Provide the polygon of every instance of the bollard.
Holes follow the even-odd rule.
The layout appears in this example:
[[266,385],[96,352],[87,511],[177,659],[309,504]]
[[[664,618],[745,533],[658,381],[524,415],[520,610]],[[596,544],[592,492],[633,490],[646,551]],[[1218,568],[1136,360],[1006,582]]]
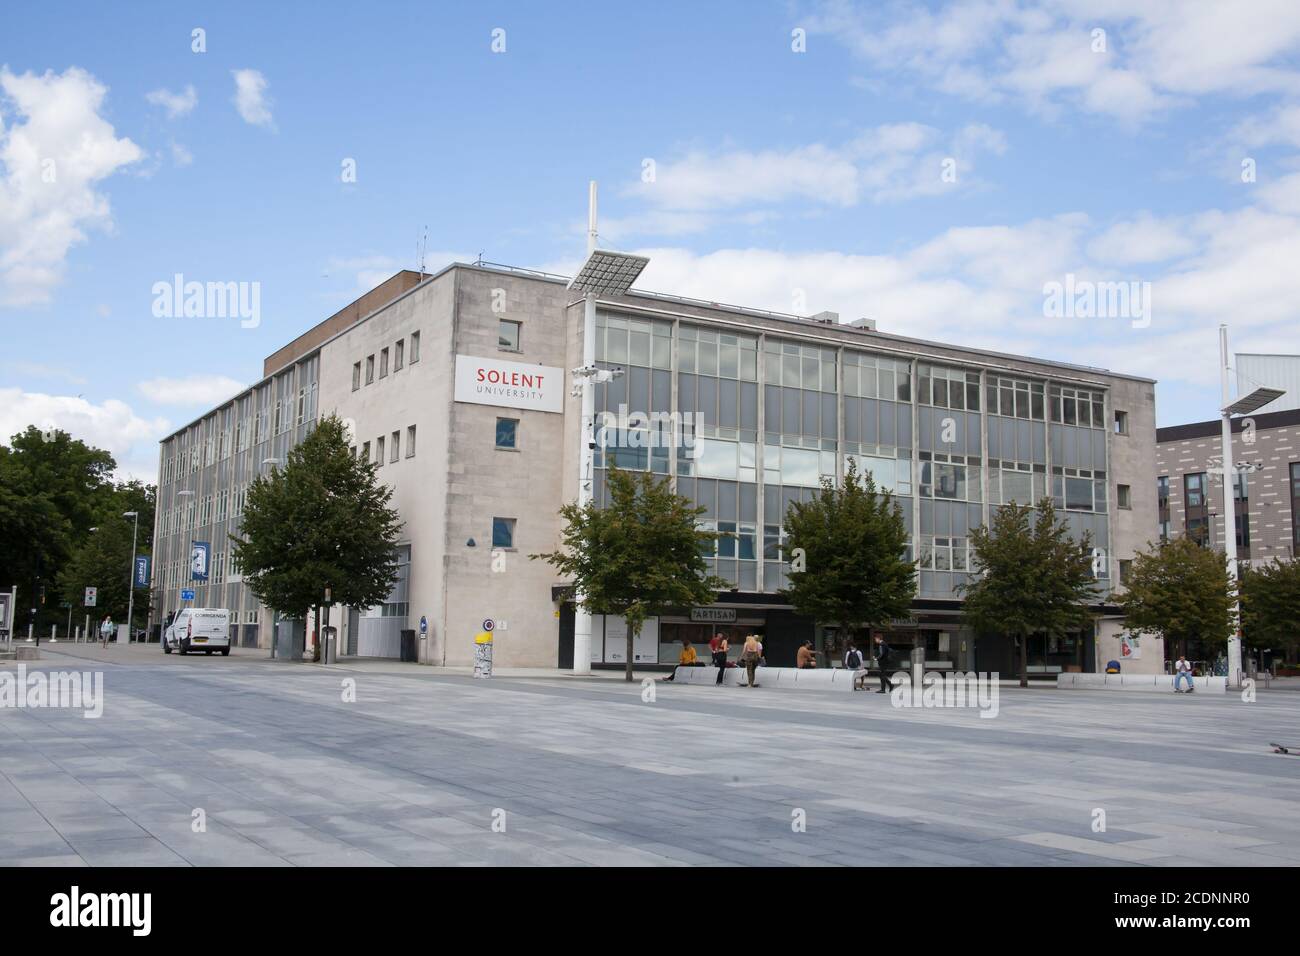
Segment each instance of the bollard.
[[51,632],[50,643],[57,643],[57,625],[52,623],[51,628]]
[[474,678],[490,678],[492,674],[492,661],[493,653],[492,633],[488,631],[478,633],[475,639],[475,656],[473,674]]

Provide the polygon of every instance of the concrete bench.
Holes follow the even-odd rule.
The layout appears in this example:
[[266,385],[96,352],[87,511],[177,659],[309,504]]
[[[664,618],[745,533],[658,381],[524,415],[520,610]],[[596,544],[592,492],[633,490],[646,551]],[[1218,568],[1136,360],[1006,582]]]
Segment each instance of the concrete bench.
[[19,645],[14,648],[15,660],[21,661],[24,660],[40,660],[40,655],[39,646],[23,646]]
[[[755,673],[755,679],[760,688],[769,687],[793,689],[853,692],[853,672],[844,668],[826,669],[802,669],[783,667],[758,667]],[[700,685],[716,685],[718,669],[712,665],[703,667],[681,666],[676,667],[673,683]],[[744,667],[725,668],[723,686],[740,686],[746,682],[746,671]]]
[[[1086,689],[1173,693],[1174,676],[1164,674],[1114,674],[1062,673],[1057,675],[1057,689]],[[1192,678],[1195,691],[1212,694],[1225,694],[1227,687],[1227,677],[1197,676]]]

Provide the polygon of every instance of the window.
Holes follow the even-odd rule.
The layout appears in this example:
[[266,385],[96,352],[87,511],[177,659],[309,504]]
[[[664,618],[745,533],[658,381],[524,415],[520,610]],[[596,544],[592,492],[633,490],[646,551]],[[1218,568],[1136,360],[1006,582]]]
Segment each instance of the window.
[[385,348],[381,350],[380,357],[379,377],[382,378],[387,376],[389,368],[389,348]]
[[1049,394],[1051,421],[1062,424],[1098,428],[1105,428],[1104,407],[1104,392],[1052,385]]
[[[978,373],[919,364],[917,369],[918,379],[918,403],[960,410],[979,410],[979,383],[980,377]],[[1024,417],[1028,417],[1028,395],[1026,391],[1025,412]]]
[[[836,389],[836,349],[790,342],[769,338],[764,341],[765,384],[771,386],[780,385],[784,387],[835,393]],[[701,349],[701,361],[705,354]]]
[[1300,549],[1300,462],[1294,462],[1290,464],[1291,504],[1291,510],[1293,526],[1293,554],[1297,553],[1297,549]]
[[375,362],[375,355],[370,355],[365,359],[366,365],[365,384],[370,384],[374,382]]
[[1130,559],[1120,559],[1118,565],[1119,583],[1122,585],[1127,582],[1132,572],[1133,561]]
[[[622,316],[598,312],[596,320],[596,360],[619,366],[634,366],[667,370],[672,369],[672,324],[668,322]],[[683,325],[681,329],[679,362],[683,371],[693,371],[696,364],[697,339],[701,330]],[[757,360],[745,362],[742,355],[741,364],[753,370]],[[757,339],[749,339],[751,350],[756,349]],[[717,333],[708,332],[715,343],[715,363]],[[756,372],[751,371],[747,380],[756,381]],[[746,337],[731,336],[733,343]],[[737,378],[734,370],[730,377]]]
[[[679,328],[679,371],[735,380],[757,381],[758,337],[735,334],[686,325]],[[662,333],[671,334],[671,330],[662,324],[630,319],[627,321],[629,338],[628,364],[639,364],[654,367],[668,367],[659,363],[660,356],[666,361],[670,339],[662,339]],[[611,324],[607,340],[619,334]],[[648,338],[640,329],[643,325],[653,334]]]
[[1206,502],[1206,472],[1184,475],[1184,496],[1185,528],[1187,536],[1202,546],[1208,546],[1210,534],[1208,508]]
[[512,549],[514,545],[514,538],[516,519],[494,517],[492,531],[492,548],[497,549]]
[[847,472],[850,462],[855,462],[860,476],[870,472],[878,489],[890,491],[895,494],[908,495],[912,494],[910,452],[905,449],[896,449],[892,446],[885,446],[854,443],[853,448],[862,448],[860,453],[851,451],[845,455],[844,467]]
[[517,434],[518,420],[506,418],[496,418],[495,448],[517,450]]
[[[846,350],[844,356],[844,391],[847,396],[905,402],[911,402],[911,367],[909,362]],[[777,384],[769,379],[769,384]]]
[[1056,509],[1102,513],[1106,511],[1107,496],[1106,472],[1054,466],[1052,470],[1053,476],[1053,498]]
[[980,474],[980,458],[976,456],[968,457],[922,451],[920,455],[921,462],[920,493],[922,497],[932,497],[938,499],[973,501],[981,501]]
[[404,340],[399,339],[394,346],[393,371],[396,372],[402,368],[404,363]]
[[504,351],[521,352],[521,322],[503,319],[498,322],[498,349]]
[[989,459],[989,499],[991,504],[1021,504],[1034,505],[1046,495],[1046,470],[1044,465],[1007,460]]
[[986,392],[987,411],[990,415],[994,414],[1009,417],[1040,421],[1044,420],[1044,383],[991,375],[987,379]]
[[410,347],[409,364],[416,364],[420,359],[420,332],[416,331],[411,333],[409,337]]
[[1131,486],[1124,484],[1117,485],[1117,507],[1123,509],[1131,509]]
[[1114,413],[1114,428],[1115,434],[1122,435],[1129,435],[1128,415],[1127,411],[1117,410]]
[[416,442],[416,426],[412,425],[407,427],[407,446],[406,457],[410,458],[415,456]]
[[390,463],[395,463],[399,460],[400,454],[400,429],[391,433]]
[[375,461],[377,465],[382,466],[385,458],[385,438],[381,436],[376,439],[376,452]]
[[371,452],[371,443],[367,441],[362,444],[362,458],[369,463]]
[[970,570],[967,539],[963,537],[920,535],[917,566],[923,570],[966,572]]

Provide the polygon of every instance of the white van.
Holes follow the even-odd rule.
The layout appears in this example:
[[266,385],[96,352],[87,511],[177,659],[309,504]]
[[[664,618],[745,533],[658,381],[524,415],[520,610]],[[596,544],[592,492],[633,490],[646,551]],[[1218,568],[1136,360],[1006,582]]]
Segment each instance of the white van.
[[162,641],[164,653],[170,654],[174,650],[183,655],[191,651],[202,651],[209,656],[216,651],[228,657],[231,647],[229,626],[230,615],[227,609],[185,608],[178,612],[172,624],[167,628]]

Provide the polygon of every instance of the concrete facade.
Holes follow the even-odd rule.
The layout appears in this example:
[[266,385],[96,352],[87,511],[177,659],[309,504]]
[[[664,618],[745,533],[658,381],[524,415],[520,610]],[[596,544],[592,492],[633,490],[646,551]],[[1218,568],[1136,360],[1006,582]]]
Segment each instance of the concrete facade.
[[[1154,382],[1102,370],[949,346],[846,325],[830,314],[813,319],[645,293],[633,293],[599,303],[597,363],[625,374],[598,391],[597,411],[691,412],[702,417],[697,458],[677,445],[639,466],[673,477],[680,492],[703,504],[712,526],[737,533],[737,545],[714,556],[713,570],[736,585],[719,603],[735,610],[737,625],[825,637],[792,619],[776,591],[784,583],[779,524],[787,504],[813,494],[819,473],[838,478],[853,454],[895,490],[912,534],[920,586],[915,620],[898,625],[953,665],[1005,671],[1003,650],[980,649],[960,628],[956,587],[968,578],[967,536],[1002,501],[1056,493],[1074,531],[1091,533],[1107,601],[1117,586],[1119,565],[1149,540],[1155,523]],[[408,573],[384,608],[334,612],[342,649],[358,649],[356,629],[389,637],[426,619],[429,633],[417,643],[423,663],[466,665],[483,618],[497,620],[496,655],[503,666],[553,667],[564,660],[565,613],[552,567],[527,556],[559,546],[559,506],[577,496],[579,411],[567,379],[582,354],[582,305],[560,277],[502,267],[456,264],[430,277],[402,273],[272,356],[280,365],[267,379],[162,441],[164,463],[200,451],[197,469],[161,471],[155,608],[176,608],[190,539],[222,541],[237,524],[240,489],[308,432],[319,414],[336,413],[351,426],[353,446],[375,458],[384,442],[378,477],[392,487],[410,555]],[[563,412],[497,407],[455,400],[456,355],[563,370]],[[199,588],[194,604],[232,607],[240,616],[243,643],[270,646],[271,616],[228,574]],[[663,620],[658,651],[650,638],[642,663],[654,662],[695,617]],[[1087,637],[1089,670],[1113,656],[1105,642],[1118,625],[1104,625]],[[267,430],[241,424],[264,412],[272,421],[275,400],[292,404],[292,415]],[[497,418],[518,421],[517,448],[496,447]],[[1083,655],[1077,650],[1042,648],[1045,673]],[[234,505],[187,516],[187,503],[227,494]],[[513,520],[512,548],[493,548],[493,519]],[[501,348],[499,323],[518,322],[519,349]],[[605,491],[600,459],[597,498]],[[163,517],[179,504],[181,520]]]

